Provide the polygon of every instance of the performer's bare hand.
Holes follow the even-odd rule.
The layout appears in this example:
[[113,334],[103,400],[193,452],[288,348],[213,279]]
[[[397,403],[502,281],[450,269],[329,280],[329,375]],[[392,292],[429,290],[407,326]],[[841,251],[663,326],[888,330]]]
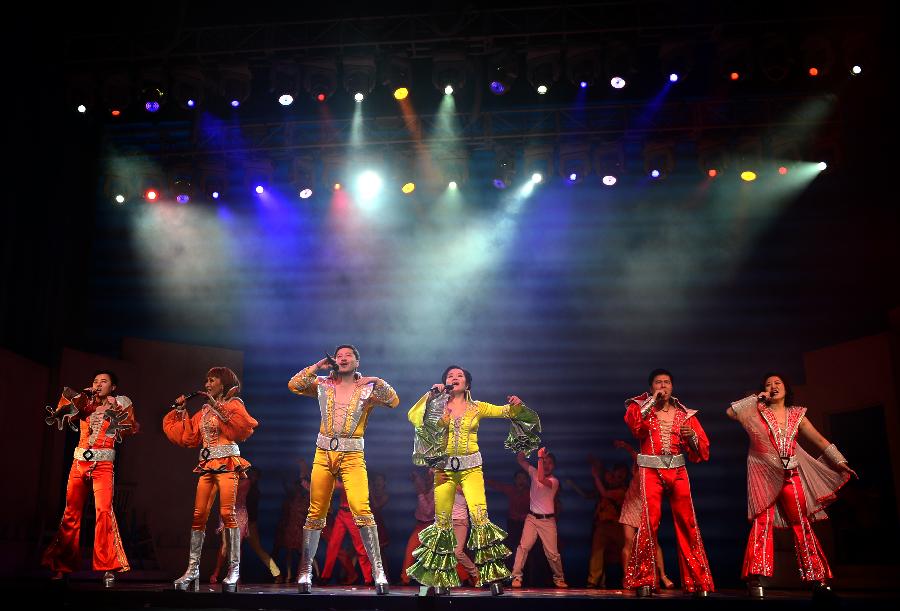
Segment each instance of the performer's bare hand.
[[626,442],[622,440],[615,440],[613,443],[613,447],[620,449],[627,449],[625,450],[631,449],[630,445]]
[[77,396],[80,392],[68,387],[64,387],[62,394],[66,399],[71,399]]
[[376,385],[383,382],[380,378],[372,376],[364,376],[366,377],[361,377],[356,381],[355,386],[360,387],[372,383]]
[[681,436],[687,438],[695,436],[695,431],[689,426],[683,424],[680,428],[680,432]]
[[546,447],[542,447],[538,450],[537,454],[539,458],[543,458],[547,453]]
[[445,388],[445,385],[440,383],[436,383],[438,384],[434,384],[431,388],[432,393],[440,393],[444,392]]
[[331,369],[331,365],[328,358],[324,358],[319,361],[313,366],[316,371],[324,369]]
[[434,475],[434,481],[435,487],[444,483],[449,479],[445,472],[441,471],[436,471]]
[[858,474],[854,470],[849,467],[848,463],[844,462],[837,465],[840,470],[849,474],[855,479],[859,479]]
[[175,401],[176,407],[177,405],[176,409],[184,409],[186,402],[186,396],[182,394]]
[[515,406],[522,405],[523,401],[518,397],[514,395],[512,395],[507,397],[507,400],[508,404]]
[[767,391],[763,391],[757,395],[757,398],[758,402],[762,402],[768,404],[771,399],[771,393]]

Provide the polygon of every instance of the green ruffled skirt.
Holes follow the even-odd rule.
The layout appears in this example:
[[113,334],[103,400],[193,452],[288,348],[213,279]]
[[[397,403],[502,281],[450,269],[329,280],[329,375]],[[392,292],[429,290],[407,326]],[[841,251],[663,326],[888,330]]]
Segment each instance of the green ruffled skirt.
[[[457,587],[461,585],[456,567],[457,561],[454,552],[457,541],[452,525],[448,527],[440,527],[435,523],[422,530],[419,535],[420,545],[411,553],[416,560],[407,570],[408,576],[425,586],[434,587]],[[483,524],[472,526],[467,548],[473,552],[473,559],[479,574],[478,586],[488,583],[505,579],[511,575],[503,560],[512,554],[502,542],[507,536],[506,532],[489,521]]]

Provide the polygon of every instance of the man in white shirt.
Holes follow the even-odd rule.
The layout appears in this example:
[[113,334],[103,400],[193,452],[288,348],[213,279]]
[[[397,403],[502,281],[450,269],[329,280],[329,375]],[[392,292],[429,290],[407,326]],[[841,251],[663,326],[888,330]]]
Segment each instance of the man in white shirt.
[[557,548],[557,529],[554,508],[554,500],[559,488],[559,481],[552,475],[555,465],[555,459],[544,447],[538,450],[538,464],[537,469],[528,463],[523,452],[517,453],[517,459],[522,469],[526,471],[531,479],[529,513],[526,518],[520,542],[517,549],[512,574],[512,588],[522,587],[522,572],[528,553],[539,536],[552,572],[554,585],[558,588],[567,588],[560,555]]

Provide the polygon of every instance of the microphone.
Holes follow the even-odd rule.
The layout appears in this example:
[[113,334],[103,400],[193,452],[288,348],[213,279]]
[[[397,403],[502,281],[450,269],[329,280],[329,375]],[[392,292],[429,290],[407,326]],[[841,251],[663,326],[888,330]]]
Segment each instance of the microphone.
[[332,370],[336,372],[339,370],[339,366],[333,357],[327,353],[327,350],[325,353],[325,357],[329,364]]
[[443,390],[439,390],[437,387],[432,387],[430,391],[433,396],[436,396],[443,393],[450,394],[454,390],[455,386],[454,384],[449,384],[444,386]]
[[[204,391],[195,391],[189,393],[185,395],[185,405],[191,399],[199,394]],[[169,409],[179,409],[177,402],[173,402]]]
[[761,402],[765,404],[765,405],[769,405],[770,401],[770,397],[766,397],[763,393],[760,393],[757,397],[758,402]]

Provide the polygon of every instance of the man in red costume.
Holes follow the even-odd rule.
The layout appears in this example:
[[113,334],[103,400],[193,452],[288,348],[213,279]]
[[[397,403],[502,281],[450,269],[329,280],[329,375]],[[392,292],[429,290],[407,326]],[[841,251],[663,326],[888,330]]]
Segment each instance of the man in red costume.
[[672,395],[673,381],[671,373],[663,369],[655,369],[648,377],[649,391],[626,401],[625,421],[640,444],[640,453],[637,458],[641,503],[641,517],[628,565],[625,569],[624,587],[635,590],[637,596],[647,596],[658,587],[655,557],[663,496],[668,496],[673,513],[683,590],[703,597],[715,589],[692,502],[685,458],[695,463],[709,459],[709,441],[696,416],[696,410],[688,409]]
[[[123,547],[113,508],[115,443],[124,435],[136,433],[139,427],[135,419],[132,403],[127,396],[113,396],[117,383],[116,375],[109,370],[95,373],[91,387],[80,392],[66,387],[55,410],[48,406],[47,424],[56,424],[61,431],[65,423],[81,432],[68,479],[66,493],[66,506],[57,534],[42,556],[42,564],[53,571],[55,580],[78,569],[80,528],[84,505],[88,495],[93,488],[96,516],[92,567],[97,571],[104,571],[104,585],[109,588],[114,584],[114,572],[126,571],[130,568]],[[79,423],[78,429],[72,422],[77,419]]]

